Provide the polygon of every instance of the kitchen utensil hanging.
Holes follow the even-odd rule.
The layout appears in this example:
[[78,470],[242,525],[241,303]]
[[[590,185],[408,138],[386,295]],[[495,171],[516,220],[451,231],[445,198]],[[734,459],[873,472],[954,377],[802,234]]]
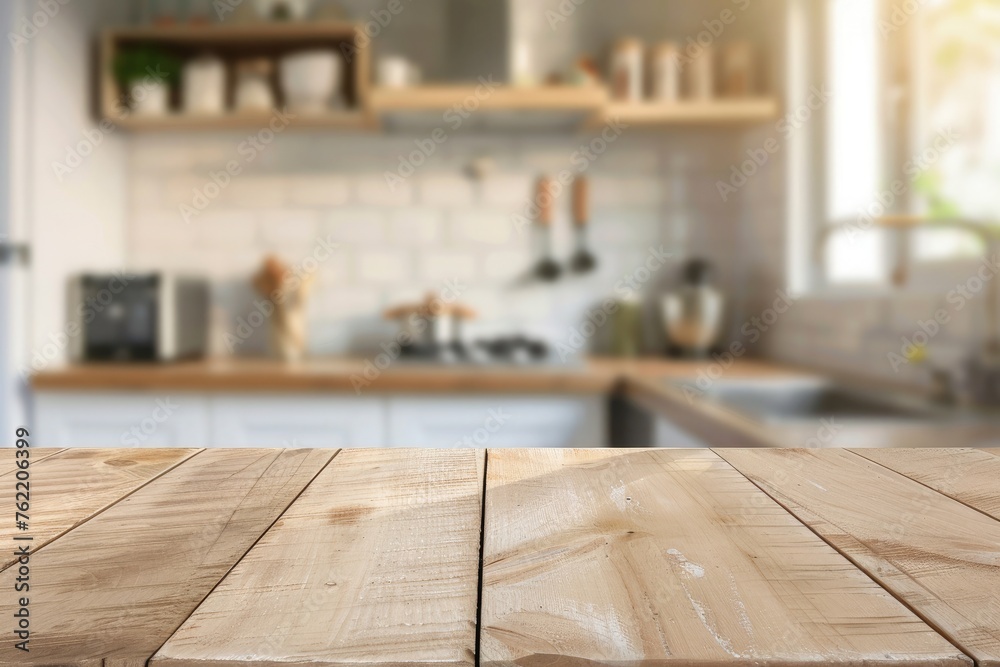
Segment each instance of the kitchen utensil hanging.
[[563,271],[553,256],[552,231],[554,195],[551,180],[543,176],[538,182],[536,197],[539,211],[537,222],[539,233],[541,237],[541,258],[538,263],[535,270],[536,277],[543,281],[550,282],[557,280]]
[[596,257],[588,250],[587,235],[587,227],[589,220],[589,182],[585,176],[580,176],[575,179],[573,187],[573,217],[577,248],[570,260],[570,269],[577,273],[588,273],[594,270],[597,265]]

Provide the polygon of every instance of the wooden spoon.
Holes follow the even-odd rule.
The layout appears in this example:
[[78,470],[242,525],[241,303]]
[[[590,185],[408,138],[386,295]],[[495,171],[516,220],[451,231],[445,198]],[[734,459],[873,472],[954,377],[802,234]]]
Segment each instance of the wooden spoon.
[[595,270],[597,263],[596,257],[589,250],[587,246],[586,229],[589,218],[589,182],[583,175],[575,179],[573,187],[573,208],[574,222],[577,244],[577,249],[570,261],[570,266],[573,271],[579,273],[585,273]]
[[553,258],[552,249],[551,226],[553,219],[553,197],[551,181],[547,177],[543,177],[538,181],[537,198],[539,210],[538,222],[543,236],[543,250],[542,257],[536,268],[536,275],[542,280],[551,282],[557,280],[561,273],[561,267]]

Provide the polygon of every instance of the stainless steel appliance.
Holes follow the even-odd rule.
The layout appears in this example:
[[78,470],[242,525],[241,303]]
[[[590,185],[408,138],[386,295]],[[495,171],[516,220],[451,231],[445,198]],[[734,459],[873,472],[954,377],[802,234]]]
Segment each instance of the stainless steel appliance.
[[723,295],[711,285],[711,265],[705,260],[691,260],[684,268],[684,283],[677,289],[665,295],[662,301],[662,314],[671,353],[676,356],[699,357],[708,355],[719,338],[723,322],[725,301]]
[[77,324],[80,333],[73,338],[72,358],[79,361],[166,361],[200,357],[206,355],[209,306],[209,288],[206,280],[160,273],[138,275],[121,274],[87,274],[71,278],[69,289],[70,321]]

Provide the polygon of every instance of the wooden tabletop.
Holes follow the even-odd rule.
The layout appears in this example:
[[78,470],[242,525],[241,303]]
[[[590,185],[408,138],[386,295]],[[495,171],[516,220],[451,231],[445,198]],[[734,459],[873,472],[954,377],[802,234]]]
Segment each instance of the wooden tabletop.
[[[27,529],[13,523],[22,473],[10,449],[0,460],[1,495],[10,515],[0,528],[7,554],[0,565],[1,665],[308,666],[670,667],[839,665],[1000,666],[1000,450],[623,450],[253,450],[31,450]],[[18,624],[28,627],[28,653],[16,648]],[[15,547],[30,544],[30,558],[14,558]]]

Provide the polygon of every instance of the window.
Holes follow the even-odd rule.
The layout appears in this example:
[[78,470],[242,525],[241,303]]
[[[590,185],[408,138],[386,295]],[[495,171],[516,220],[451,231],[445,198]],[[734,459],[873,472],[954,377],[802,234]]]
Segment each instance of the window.
[[822,8],[826,42],[824,76],[833,92],[827,111],[822,151],[825,177],[817,195],[823,204],[814,208],[829,225],[845,225],[826,237],[820,281],[827,286],[888,285],[897,260],[905,256],[916,264],[955,260],[979,255],[984,251],[977,237],[957,230],[928,228],[904,236],[879,228],[872,222],[886,215],[912,215],[931,218],[962,218],[996,226],[1000,220],[1000,0],[827,0]]
[[[879,0],[830,0],[826,14],[829,30],[826,74],[833,95],[829,103],[826,142],[827,160],[826,219],[835,223],[857,218],[860,213],[869,209],[884,172],[882,135],[879,121],[882,116],[881,56],[877,26]],[[829,283],[840,284],[880,282],[885,280],[886,235],[884,231],[859,225],[846,232],[832,234],[825,248],[825,266]]]
[[[995,0],[936,0],[916,17],[915,34],[917,70],[914,83],[918,137],[923,150],[914,156],[911,168],[920,172],[915,184],[922,200],[923,212],[933,216],[957,216],[994,225],[1000,218],[1000,189],[997,185],[1000,172],[1000,3]],[[917,260],[940,260],[977,255],[983,250],[975,238],[954,230],[923,231],[915,235],[913,251]]]

